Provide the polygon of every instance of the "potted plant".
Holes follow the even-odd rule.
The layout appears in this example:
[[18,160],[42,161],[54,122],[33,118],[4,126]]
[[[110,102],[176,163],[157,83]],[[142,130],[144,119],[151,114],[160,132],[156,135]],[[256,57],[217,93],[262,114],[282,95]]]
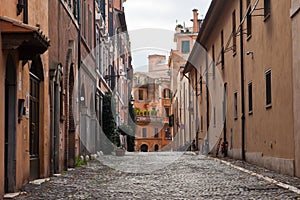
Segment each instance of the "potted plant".
[[115,151],[116,156],[125,156],[125,151],[126,151],[123,145],[120,145],[120,147],[117,147]]

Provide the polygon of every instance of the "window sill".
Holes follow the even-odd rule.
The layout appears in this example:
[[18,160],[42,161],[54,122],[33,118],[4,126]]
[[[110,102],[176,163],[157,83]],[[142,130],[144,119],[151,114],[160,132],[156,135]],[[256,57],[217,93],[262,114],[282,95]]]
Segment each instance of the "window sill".
[[249,111],[248,115],[249,113],[249,116],[253,115],[253,111]]
[[266,22],[270,17],[270,13],[268,13],[264,18],[264,22]]
[[266,109],[271,109],[272,108],[272,104],[268,104],[267,106],[266,104]]

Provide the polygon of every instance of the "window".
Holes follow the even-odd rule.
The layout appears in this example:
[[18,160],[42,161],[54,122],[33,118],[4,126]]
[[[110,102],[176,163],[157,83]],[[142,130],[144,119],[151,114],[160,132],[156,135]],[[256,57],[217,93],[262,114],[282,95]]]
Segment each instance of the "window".
[[250,37],[252,33],[252,23],[251,8],[251,0],[247,0],[247,36]]
[[224,67],[225,61],[225,57],[224,42],[224,33],[222,29],[221,34],[221,62],[222,70]]
[[91,12],[90,8],[88,4],[88,43],[90,48],[92,48],[92,27],[93,23],[92,16],[92,10]]
[[213,117],[214,123],[214,127],[216,127],[216,107],[214,107],[213,112]]
[[236,14],[235,9],[232,14],[232,30],[233,44],[232,48],[234,56],[236,53]]
[[184,53],[189,53],[190,51],[190,41],[182,41],[181,52]]
[[203,116],[201,116],[200,126],[200,130],[203,131]]
[[147,137],[147,129],[146,128],[142,128],[142,137],[145,138]]
[[264,16],[267,17],[270,15],[271,9],[270,0],[264,0]]
[[78,20],[78,0],[73,0],[73,14],[76,20],[77,18]]
[[170,90],[168,89],[164,89],[164,98],[170,98]]
[[165,107],[166,117],[169,117],[169,107]]
[[234,93],[234,119],[237,120],[238,118],[238,113],[237,98],[237,93],[238,92]]
[[271,89],[272,91],[271,82],[271,70],[269,70],[268,72],[267,70],[265,77],[266,75],[266,105],[267,107],[271,107],[272,101],[272,94]]
[[144,90],[138,90],[138,100],[144,100],[143,91]]
[[84,0],[83,7],[83,15],[82,19],[83,23],[82,21],[83,29],[83,35],[85,39],[86,37],[86,20],[87,22],[86,17],[86,0]]
[[158,133],[159,135],[158,128],[155,128],[154,131],[155,135],[154,133],[154,138],[158,138]]
[[99,68],[100,70],[100,60],[99,62],[100,58],[100,46],[101,48],[99,37],[100,39],[99,35],[99,31],[100,30],[96,29],[96,43],[97,45],[95,49],[95,52],[96,56],[95,54],[96,62],[96,71],[97,69],[100,73]]
[[248,85],[248,100],[249,114],[252,114],[253,110],[253,100],[251,99],[253,99],[252,95],[253,97],[252,92],[252,83],[251,81]]
[[215,78],[215,48],[213,44],[212,49],[212,55],[213,63],[212,61],[213,74],[213,78]]

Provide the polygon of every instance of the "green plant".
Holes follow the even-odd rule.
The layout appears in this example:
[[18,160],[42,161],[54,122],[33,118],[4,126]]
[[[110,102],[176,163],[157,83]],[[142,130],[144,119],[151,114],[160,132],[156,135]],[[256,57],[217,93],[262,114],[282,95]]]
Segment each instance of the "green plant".
[[146,109],[143,113],[146,117],[147,114],[147,111]]
[[76,157],[75,160],[76,160],[75,165],[75,167],[79,167],[83,165],[87,165],[87,161],[85,160],[82,161],[80,158],[81,157]]
[[106,137],[102,139],[101,149],[102,150],[104,154],[109,154],[114,151],[112,150],[114,149],[113,145],[114,143],[115,145],[117,136],[116,135],[116,124],[114,115],[113,111],[114,113],[116,110],[116,103],[112,93],[110,92],[106,92],[103,98],[103,110],[102,114],[103,118],[103,131]]

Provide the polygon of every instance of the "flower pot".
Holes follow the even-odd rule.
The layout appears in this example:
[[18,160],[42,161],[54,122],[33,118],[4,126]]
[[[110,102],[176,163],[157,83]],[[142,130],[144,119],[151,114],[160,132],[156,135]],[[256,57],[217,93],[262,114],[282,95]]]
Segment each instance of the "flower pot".
[[115,152],[116,156],[125,156],[125,151],[127,150],[123,149],[116,149]]

